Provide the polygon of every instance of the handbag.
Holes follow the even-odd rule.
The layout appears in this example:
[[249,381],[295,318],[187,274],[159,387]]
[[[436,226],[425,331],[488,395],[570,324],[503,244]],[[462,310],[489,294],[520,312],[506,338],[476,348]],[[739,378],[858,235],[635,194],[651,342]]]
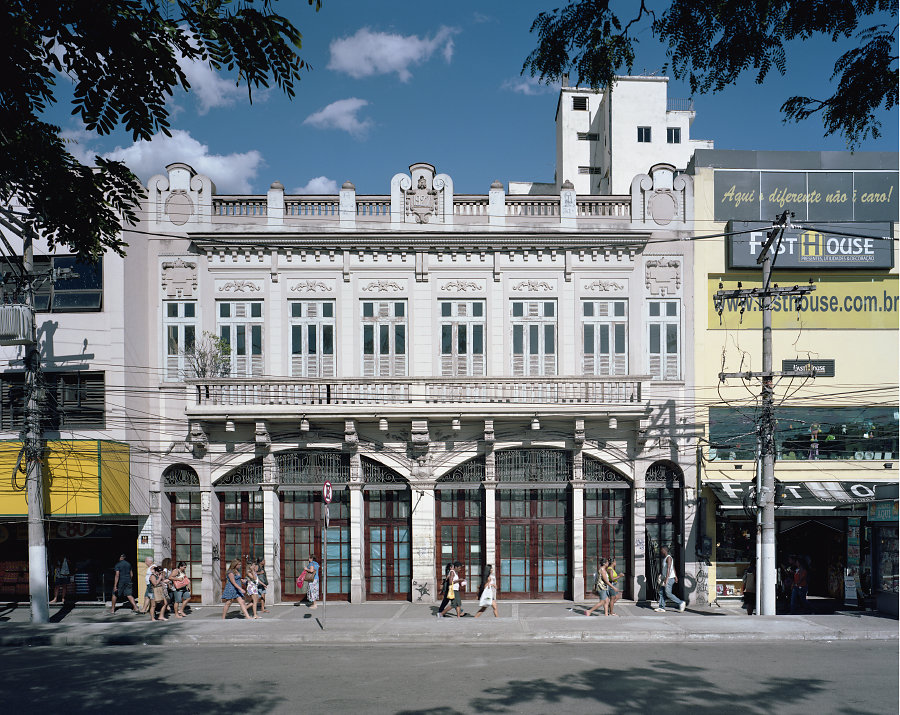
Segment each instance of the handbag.
[[153,600],[158,601],[165,601],[166,599],[165,587],[161,585],[157,586],[153,586]]

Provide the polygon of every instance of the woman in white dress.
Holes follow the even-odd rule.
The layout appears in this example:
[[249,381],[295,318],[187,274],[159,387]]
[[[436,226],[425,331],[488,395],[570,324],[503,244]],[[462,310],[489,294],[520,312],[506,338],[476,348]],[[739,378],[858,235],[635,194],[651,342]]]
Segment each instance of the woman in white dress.
[[489,606],[492,608],[495,618],[499,616],[496,602],[497,598],[497,594],[496,581],[493,572],[493,565],[488,565],[483,575],[479,603],[479,609],[475,616],[477,619]]

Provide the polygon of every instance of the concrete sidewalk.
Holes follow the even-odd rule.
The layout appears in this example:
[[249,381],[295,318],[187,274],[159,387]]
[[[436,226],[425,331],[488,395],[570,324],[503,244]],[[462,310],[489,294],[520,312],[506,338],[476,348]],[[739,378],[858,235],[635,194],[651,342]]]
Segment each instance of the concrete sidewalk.
[[[891,640],[898,640],[898,621],[869,612],[840,612],[830,615],[751,617],[736,609],[713,607],[690,607],[682,614],[671,608],[664,614],[654,612],[650,605],[623,601],[616,605],[617,617],[592,616],[586,619],[582,605],[566,601],[546,602],[499,602],[500,617],[495,619],[489,610],[481,618],[435,618],[436,606],[410,603],[334,603],[313,610],[290,604],[275,605],[258,620],[244,620],[234,605],[225,621],[221,620],[221,606],[196,606],[187,618],[154,623],[124,607],[114,615],[98,606],[51,607],[51,624],[31,625],[28,605],[0,606],[0,646],[83,645],[124,645],[327,644],[457,642],[461,643],[590,642],[665,642]],[[476,602],[464,603],[464,610],[472,615],[477,609]]]

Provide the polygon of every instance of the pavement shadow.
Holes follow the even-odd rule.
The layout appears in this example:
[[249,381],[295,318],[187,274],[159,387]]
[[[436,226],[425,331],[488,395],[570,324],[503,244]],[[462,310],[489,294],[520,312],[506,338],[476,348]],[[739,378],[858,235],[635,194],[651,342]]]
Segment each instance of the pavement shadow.
[[833,686],[829,681],[781,677],[759,680],[752,702],[745,699],[737,704],[734,694],[722,687],[722,680],[709,680],[703,668],[650,659],[644,668],[621,669],[600,667],[573,673],[565,678],[552,680],[543,678],[510,681],[502,686],[485,688],[482,695],[471,700],[470,707],[475,712],[536,712],[542,709],[557,710],[564,701],[570,706],[573,699],[585,703],[575,706],[578,711],[653,713],[714,713],[731,712],[738,706],[742,712],[770,715],[772,703],[779,703],[782,711],[800,709],[810,696]]
[[224,686],[207,682],[202,668],[186,683],[175,682],[165,675],[170,672],[164,649],[150,650],[146,648],[124,649],[65,648],[61,649],[18,649],[13,653],[17,683],[27,683],[27,687],[11,687],[3,694],[4,709],[10,712],[77,713],[121,709],[111,698],[111,693],[120,693],[128,702],[128,711],[146,712],[199,713],[203,712],[268,713],[285,709],[285,698],[272,695],[275,685],[258,679],[250,690],[246,681],[238,680]]
[[74,609],[76,605],[72,602],[66,602],[54,614],[49,617],[48,622],[51,623],[61,623]]

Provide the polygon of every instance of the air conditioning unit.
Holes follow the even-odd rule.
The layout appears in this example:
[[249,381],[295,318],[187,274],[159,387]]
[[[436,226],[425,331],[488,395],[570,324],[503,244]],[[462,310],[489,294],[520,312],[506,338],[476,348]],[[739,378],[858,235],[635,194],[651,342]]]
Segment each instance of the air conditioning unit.
[[31,343],[31,327],[33,323],[34,311],[32,307],[22,304],[9,304],[0,306],[0,345],[6,346],[13,345],[23,345]]

